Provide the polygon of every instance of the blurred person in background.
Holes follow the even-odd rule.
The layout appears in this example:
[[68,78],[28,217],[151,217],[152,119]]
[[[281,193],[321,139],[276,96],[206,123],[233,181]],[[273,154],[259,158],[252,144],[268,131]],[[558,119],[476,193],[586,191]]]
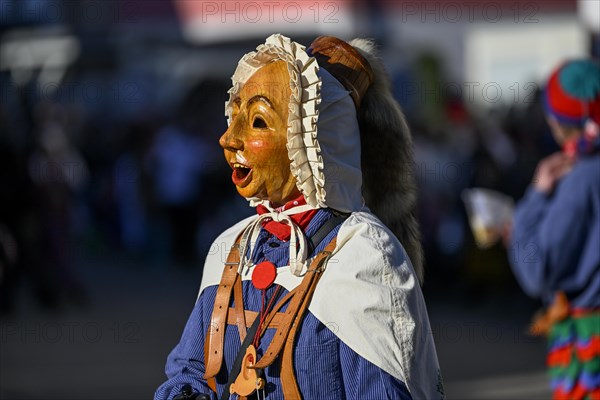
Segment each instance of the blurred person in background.
[[25,271],[36,284],[34,289],[38,298],[43,305],[51,305],[52,299],[47,295],[51,290],[48,283],[36,268],[39,264],[35,250],[37,243],[34,244],[36,235],[35,213],[32,192],[32,184],[28,176],[25,157],[14,149],[14,145],[8,142],[4,136],[0,140],[0,313],[7,314],[14,311],[16,293],[19,282]]
[[[148,177],[149,183],[143,187],[149,187],[151,194],[147,202],[151,214],[147,217],[155,224],[160,224],[160,219],[167,221],[167,231],[170,237],[170,248],[165,250],[172,255],[175,262],[182,266],[192,266],[197,262],[200,251],[207,251],[215,237],[219,234],[224,221],[234,222],[249,215],[245,203],[241,212],[235,204],[243,203],[227,183],[226,178],[229,174],[229,170],[219,157],[218,137],[225,127],[222,105],[226,98],[227,85],[223,79],[204,78],[188,92],[184,96],[178,111],[179,116],[174,123],[166,124],[157,132],[148,149],[143,151],[144,163],[143,170],[139,170],[139,175]],[[151,237],[152,247],[160,247],[162,243]],[[140,148],[140,142],[135,145]]]
[[228,80],[214,77],[207,77],[199,81],[185,96],[180,109],[182,113],[190,115],[189,122],[190,129],[197,133],[204,146],[204,150],[201,160],[200,181],[199,194],[196,200],[197,226],[195,249],[197,254],[201,255],[201,261],[210,248],[213,241],[222,231],[226,227],[250,215],[252,211],[228,181],[232,171],[222,159],[222,149],[219,145],[218,139],[227,126],[223,111],[223,103],[227,100]]
[[151,179],[145,166],[145,162],[152,142],[153,134],[152,124],[144,121],[137,121],[129,126],[124,147],[121,153],[116,159],[114,167],[114,194],[118,209],[120,230],[120,238],[123,248],[128,252],[135,255],[140,255],[146,251],[152,253],[149,244],[149,217],[151,205]]
[[196,242],[198,224],[201,207],[201,194],[204,189],[202,180],[204,167],[209,154],[207,147],[194,122],[194,116],[186,112],[182,112],[178,119],[173,123],[164,125],[157,133],[148,153],[146,162],[152,181],[156,204],[166,218],[169,231],[170,250],[175,262],[182,266],[192,266],[197,257]]
[[29,173],[39,197],[39,208],[41,220],[41,244],[43,252],[47,255],[43,261],[48,272],[54,280],[59,296],[76,303],[86,303],[87,299],[84,289],[73,267],[73,216],[78,196],[89,181],[89,172],[87,164],[79,151],[72,143],[60,119],[55,116],[62,114],[56,105],[41,104],[38,111],[37,144],[28,161]]
[[42,205],[45,201],[38,191],[38,187],[33,180],[28,164],[34,145],[31,139],[32,128],[36,123],[34,113],[20,114],[11,109],[4,103],[0,102],[0,313],[6,316],[18,310],[17,303],[19,288],[23,281],[30,283],[33,296],[42,309],[56,310],[60,305],[59,284],[52,264],[47,263],[42,232]]
[[549,351],[547,359],[554,399],[600,399],[600,85],[600,65],[594,60],[576,60],[566,62],[553,71],[547,83],[543,99],[546,107],[547,119],[555,139],[563,150],[540,160],[530,186],[524,197],[518,204],[510,234],[511,261],[514,273],[525,292],[532,297],[540,298],[548,307],[545,312],[535,316],[531,333],[548,335]]

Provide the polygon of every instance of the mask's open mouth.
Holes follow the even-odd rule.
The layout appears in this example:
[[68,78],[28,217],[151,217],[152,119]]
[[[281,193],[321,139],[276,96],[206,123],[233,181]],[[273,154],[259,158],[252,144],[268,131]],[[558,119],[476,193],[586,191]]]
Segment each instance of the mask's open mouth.
[[246,166],[238,163],[234,163],[233,166],[232,180],[235,185],[240,186],[245,186],[249,181],[252,172],[252,168]]

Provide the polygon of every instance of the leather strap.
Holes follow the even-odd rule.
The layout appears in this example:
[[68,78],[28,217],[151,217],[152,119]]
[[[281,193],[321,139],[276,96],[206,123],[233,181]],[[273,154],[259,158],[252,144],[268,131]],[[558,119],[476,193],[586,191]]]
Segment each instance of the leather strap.
[[[288,293],[280,300],[266,317],[259,335],[262,335],[267,328],[277,329],[274,338],[267,349],[264,357],[255,364],[254,368],[261,369],[272,364],[283,348],[281,379],[285,398],[301,398],[295,377],[293,362],[293,348],[297,330],[302,321],[327,260],[335,248],[336,242],[335,237],[314,259],[300,285]],[[237,238],[228,255],[223,274],[216,294],[211,323],[205,341],[205,364],[206,370],[204,376],[210,388],[216,393],[216,382],[214,377],[219,373],[223,360],[224,336],[226,324],[237,325],[242,344],[247,338],[246,328],[255,325],[258,313],[244,310],[243,303],[242,282],[237,270],[240,261],[239,246],[241,233]],[[285,312],[278,312],[288,302],[290,303]],[[230,307],[232,292],[234,297],[234,307]],[[323,238],[319,237],[314,243],[318,244]]]
[[230,389],[231,385],[236,379],[240,373],[242,367],[242,363],[247,349],[253,340],[256,333],[258,329],[260,322],[257,318],[254,322],[250,328],[247,335],[242,343],[229,373],[228,381],[225,386],[221,395],[221,400],[228,400],[230,396]]
[[235,322],[238,328],[240,339],[240,344],[244,341],[246,334],[246,322],[244,310],[242,290],[242,280],[240,279],[238,274],[234,284],[234,301],[233,314]]
[[[210,389],[215,393],[217,393],[216,381],[215,377],[211,377],[209,378],[205,378]],[[204,350],[205,358],[205,362],[207,358],[206,354],[207,355],[209,352],[209,342],[206,338],[205,341]]]
[[[206,335],[205,344],[205,372],[204,376],[210,388],[216,392],[216,383],[214,379],[221,369],[223,356],[225,325],[233,322],[238,328],[242,343],[246,336],[245,327],[249,326],[246,321],[246,313],[243,309],[242,289],[241,280],[237,271],[240,258],[239,252],[240,234],[229,252],[222,277],[215,298],[215,303],[211,319],[211,324]],[[274,312],[268,319],[274,327],[282,325],[283,315],[275,316]],[[292,290],[279,302],[287,302],[296,290]],[[235,307],[230,307],[231,295],[234,291]],[[281,309],[281,305],[273,311]],[[228,313],[231,308],[232,314]],[[241,310],[237,310],[240,305]]]
[[[335,237],[323,251],[318,254],[313,260],[305,276],[300,285],[287,295],[291,295],[290,303],[276,332],[263,357],[255,364],[255,368],[262,369],[272,364],[281,351],[291,329],[297,329],[298,317],[298,313],[303,314],[306,310],[319,278],[323,270],[323,262],[327,260],[335,248],[336,242]],[[286,295],[277,305],[271,314],[278,311],[284,303],[288,300]],[[268,317],[274,317],[274,314]]]
[[321,277],[324,267],[336,246],[336,238],[334,238],[318,256],[312,264],[309,272],[315,275],[299,309],[289,333],[282,353],[281,368],[280,374],[282,385],[283,394],[285,399],[303,399],[296,380],[294,368],[293,358],[295,338],[312,298],[312,296]]
[[[227,323],[229,307],[233,286],[239,278],[237,271],[240,259],[239,246],[241,235],[239,235],[231,249],[228,255],[223,274],[215,298],[215,304],[211,318],[211,327],[210,325],[206,336],[205,357],[205,370],[204,379],[215,377],[219,372],[222,365],[223,356],[225,327]],[[236,321],[239,316],[236,315]]]
[[291,298],[280,325],[277,329],[272,340],[264,354],[264,356],[255,364],[255,368],[262,369],[272,364],[280,352],[284,344],[294,319],[307,292],[310,285],[314,278],[315,274],[307,273],[301,283],[296,289],[295,294]]
[[333,215],[310,237],[307,237],[307,254],[312,254],[315,249],[332,230],[347,219],[350,214],[346,213],[342,213],[335,210],[332,210]]
[[[247,328],[249,328],[257,317],[258,316],[258,312],[248,310],[244,310],[246,325]],[[270,321],[270,323],[264,323],[270,328],[277,328],[280,324],[284,314],[282,313],[276,313]],[[236,320],[233,314],[233,308],[230,309],[228,316],[227,325],[237,325]]]
[[549,336],[554,325],[564,320],[569,316],[570,310],[570,304],[565,292],[560,291],[556,293],[552,303],[544,310],[535,314],[528,330],[530,335],[537,336]]

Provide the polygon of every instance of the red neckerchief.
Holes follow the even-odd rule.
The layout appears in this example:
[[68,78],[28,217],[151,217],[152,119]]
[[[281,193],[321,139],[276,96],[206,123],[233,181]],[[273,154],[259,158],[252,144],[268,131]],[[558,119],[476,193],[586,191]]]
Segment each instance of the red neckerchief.
[[584,133],[581,137],[570,139],[564,142],[562,148],[565,154],[572,158],[576,158],[581,155],[591,155],[600,152],[600,133],[596,124],[596,128],[589,128],[586,126]]
[[[276,236],[279,240],[288,241],[291,235],[291,229],[289,225],[269,219],[262,223],[262,225],[268,232]],[[301,213],[290,215],[290,218],[304,231],[315,214],[319,210],[313,209]],[[279,211],[288,210],[294,207],[307,204],[302,194],[298,198],[288,202],[283,207],[276,209]],[[256,208],[259,215],[270,212],[264,205],[258,205]]]

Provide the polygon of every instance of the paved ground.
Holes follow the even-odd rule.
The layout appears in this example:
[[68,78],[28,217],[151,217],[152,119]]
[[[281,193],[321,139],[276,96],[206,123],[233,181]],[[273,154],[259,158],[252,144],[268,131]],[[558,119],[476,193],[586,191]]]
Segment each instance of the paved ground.
[[534,305],[518,291],[487,297],[481,304],[473,305],[466,299],[446,294],[446,300],[440,297],[428,301],[431,322],[435,337],[440,362],[445,382],[445,388],[448,399],[551,399],[544,369],[545,355],[545,341],[528,336],[525,332]]
[[[30,298],[27,286],[21,289],[19,306],[14,314],[0,321],[0,399],[149,399],[164,378],[163,367],[168,352],[177,341],[194,301],[199,283],[199,271],[138,265],[130,260],[88,257],[78,265],[89,290],[91,304],[88,308],[69,307],[59,313],[50,314],[43,312]],[[516,292],[474,302],[458,294],[440,293],[427,295],[430,314],[449,399],[538,399],[549,398],[543,367],[544,357],[544,342],[526,337],[523,332],[531,310],[531,303]]]

